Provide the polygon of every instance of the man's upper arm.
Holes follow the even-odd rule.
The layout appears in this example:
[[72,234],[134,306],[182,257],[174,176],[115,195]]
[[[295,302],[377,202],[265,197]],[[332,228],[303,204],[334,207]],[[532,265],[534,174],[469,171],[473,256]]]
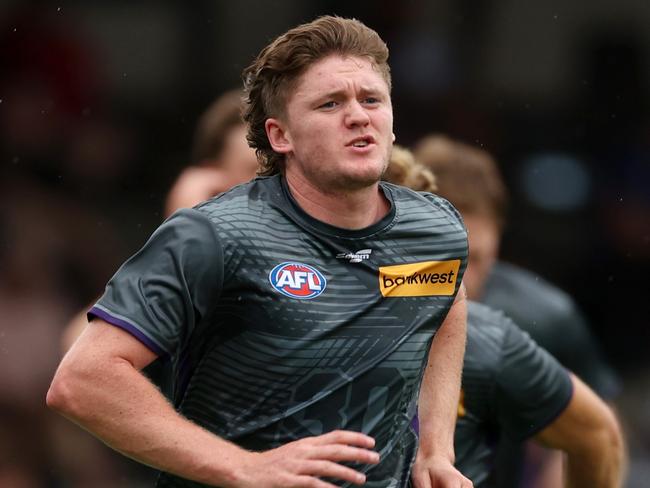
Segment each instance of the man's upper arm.
[[69,352],[70,359],[85,357],[94,361],[111,360],[124,360],[132,364],[135,369],[141,370],[156,359],[157,354],[147,347],[143,343],[127,332],[99,318],[94,318],[84,330]]
[[569,404],[556,419],[535,436],[535,440],[548,447],[571,452],[583,449],[585,445],[594,442],[589,435],[604,431],[618,430],[615,418],[608,406],[583,382],[574,375],[570,375],[575,392]]

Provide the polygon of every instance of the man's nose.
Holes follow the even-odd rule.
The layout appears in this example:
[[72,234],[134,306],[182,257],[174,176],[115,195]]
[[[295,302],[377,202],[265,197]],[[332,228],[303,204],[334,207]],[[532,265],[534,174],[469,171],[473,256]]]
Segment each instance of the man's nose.
[[346,126],[352,127],[357,126],[364,126],[368,124],[370,120],[370,118],[367,111],[359,101],[353,100],[347,104],[345,116],[345,120]]

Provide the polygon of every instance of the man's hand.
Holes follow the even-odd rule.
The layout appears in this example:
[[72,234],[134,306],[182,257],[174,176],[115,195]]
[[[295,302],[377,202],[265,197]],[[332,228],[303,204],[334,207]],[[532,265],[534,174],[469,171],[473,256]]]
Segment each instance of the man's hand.
[[441,457],[433,457],[423,458],[419,454],[413,467],[411,476],[413,484],[415,488],[473,488],[473,483],[459,472],[448,459]]
[[275,487],[279,488],[290,487],[331,488],[336,486],[318,478],[325,477],[341,480],[361,485],[365,482],[365,475],[339,463],[344,462],[355,462],[365,464],[378,464],[380,454],[370,449],[374,447],[374,439],[361,433],[338,430],[319,436],[301,439],[271,450],[257,453],[248,452],[243,465],[241,477],[232,484],[242,488]]

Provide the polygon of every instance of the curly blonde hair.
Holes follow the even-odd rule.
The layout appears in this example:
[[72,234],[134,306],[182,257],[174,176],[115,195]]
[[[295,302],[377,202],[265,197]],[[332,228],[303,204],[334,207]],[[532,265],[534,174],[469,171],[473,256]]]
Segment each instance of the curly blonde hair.
[[392,153],[389,160],[389,164],[382,178],[384,180],[396,184],[408,187],[417,191],[436,192],[437,188],[435,175],[428,169],[417,161],[411,151],[399,145],[393,145]]

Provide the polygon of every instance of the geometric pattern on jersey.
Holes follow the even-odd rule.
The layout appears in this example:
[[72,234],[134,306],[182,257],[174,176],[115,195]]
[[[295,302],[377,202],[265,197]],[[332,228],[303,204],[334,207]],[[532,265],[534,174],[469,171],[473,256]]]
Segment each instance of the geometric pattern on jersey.
[[[495,445],[500,436],[506,436],[513,441],[520,442],[531,437],[551,423],[567,406],[572,396],[572,382],[566,369],[502,313],[475,302],[468,302],[468,331],[462,381],[464,415],[459,415],[456,425],[455,438],[456,467],[479,488],[488,486],[494,465]],[[512,465],[506,469],[516,469]]]
[[[281,176],[273,176],[241,185],[192,209],[177,212],[157,229],[145,246],[120,268],[91,312],[132,334],[155,352],[169,356],[173,364],[173,395],[176,408],[186,417],[218,435],[248,449],[266,450],[297,439],[338,429],[358,430],[373,436],[382,459],[379,465],[357,467],[367,473],[367,486],[405,486],[418,442],[409,424],[417,409],[417,397],[430,342],[453,302],[465,268],[467,252],[466,233],[457,211],[444,199],[382,182],[380,187],[392,205],[389,213],[376,224],[360,230],[339,229],[309,217],[293,200]],[[380,292],[378,267],[452,260],[461,261],[452,294],[384,297]],[[311,299],[298,299],[276,290],[268,278],[275,267],[286,262],[299,263],[322,274],[327,286]],[[162,472],[158,486],[201,486]],[[368,258],[355,262],[341,256],[371,249]],[[415,283],[420,277],[405,277]]]

